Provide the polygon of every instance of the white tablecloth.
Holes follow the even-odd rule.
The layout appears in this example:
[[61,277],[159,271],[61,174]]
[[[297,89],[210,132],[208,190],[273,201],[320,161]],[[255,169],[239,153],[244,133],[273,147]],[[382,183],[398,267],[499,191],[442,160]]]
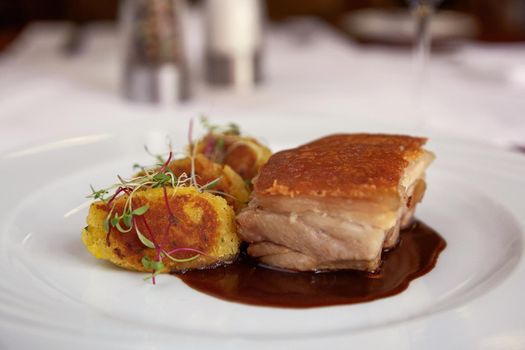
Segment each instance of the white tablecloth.
[[363,47],[351,42],[321,23],[309,19],[268,28],[265,51],[265,83],[253,91],[241,93],[207,87],[202,78],[202,33],[198,15],[189,18],[188,38],[195,94],[189,103],[163,107],[130,103],[121,98],[119,92],[120,61],[116,27],[103,23],[92,25],[85,30],[85,43],[80,54],[68,57],[61,50],[70,27],[63,23],[37,23],[28,27],[15,44],[0,57],[0,152],[26,145],[129,123],[139,123],[161,117],[196,116],[202,113],[226,118],[230,115],[247,117],[277,114],[297,119],[299,128],[303,118],[341,117],[348,123],[357,120],[373,123],[409,124],[456,136],[479,139],[507,146],[525,143],[525,45],[485,45],[466,43],[456,52],[433,56],[423,88],[415,89],[410,52],[379,47]]

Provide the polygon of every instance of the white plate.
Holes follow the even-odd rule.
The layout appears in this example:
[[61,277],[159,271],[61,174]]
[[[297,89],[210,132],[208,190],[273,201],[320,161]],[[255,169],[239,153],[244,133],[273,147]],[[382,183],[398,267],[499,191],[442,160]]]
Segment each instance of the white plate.
[[[448,243],[434,270],[413,282],[406,291],[396,296],[362,304],[298,310],[249,306],[219,300],[191,289],[173,276],[161,276],[156,287],[142,281],[142,274],[123,271],[95,259],[81,246],[80,235],[87,209],[64,219],[64,214],[84,201],[90,183],[98,187],[113,181],[115,174],[130,174],[133,162],[148,160],[141,148],[145,145],[157,150],[166,138],[160,128],[143,126],[118,134],[86,135],[7,153],[0,160],[3,187],[0,211],[0,349],[117,348],[127,349],[210,348],[249,347],[255,349],[267,347],[284,348],[299,346],[303,348],[364,346],[373,347],[442,349],[445,345],[450,348],[494,349],[525,348],[525,320],[522,294],[525,289],[525,268],[521,259],[525,221],[525,157],[479,144],[436,137],[428,145],[438,156],[428,175],[428,192],[416,215],[441,233]],[[273,149],[288,147],[331,132],[356,131],[356,127],[332,121],[302,123],[300,131],[295,123],[271,119],[240,122],[251,133],[263,137]],[[169,130],[175,146],[182,146],[186,139],[185,122],[162,123],[162,130]]]

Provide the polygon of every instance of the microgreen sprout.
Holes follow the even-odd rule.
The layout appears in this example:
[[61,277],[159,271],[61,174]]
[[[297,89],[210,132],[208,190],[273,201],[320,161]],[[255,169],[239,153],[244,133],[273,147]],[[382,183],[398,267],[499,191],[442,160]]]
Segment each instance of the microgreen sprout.
[[[144,149],[146,152],[148,154],[154,158],[156,159],[158,167],[165,163],[164,157],[160,154],[156,154],[152,153],[146,145],[144,145]],[[136,165],[138,165],[137,163]],[[171,147],[170,148],[171,150]]]
[[208,132],[213,134],[240,135],[240,129],[238,125],[234,123],[230,122],[225,125],[221,126],[222,125],[215,125],[211,124],[206,116],[201,116],[200,120],[202,127],[206,129]]
[[92,193],[85,198],[94,198],[92,199],[106,201],[106,195],[110,193],[109,192],[107,189],[95,190],[93,186],[91,184],[90,186]]
[[153,260],[147,256],[144,256],[141,260],[142,263],[145,269],[149,270],[153,270],[152,275],[145,277],[144,280],[147,280],[152,279],[153,284],[155,284],[155,278],[164,268],[165,267],[162,261],[163,260]]
[[213,180],[202,186],[201,185],[201,190],[205,191],[210,190],[216,187],[219,183],[221,179],[221,177],[220,177]]

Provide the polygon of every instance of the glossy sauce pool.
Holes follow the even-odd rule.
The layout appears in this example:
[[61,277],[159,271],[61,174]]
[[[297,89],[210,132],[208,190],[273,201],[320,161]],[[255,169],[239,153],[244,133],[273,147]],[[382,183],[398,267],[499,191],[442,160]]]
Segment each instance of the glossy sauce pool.
[[271,269],[261,266],[244,254],[233,264],[208,270],[191,271],[178,275],[188,286],[199,291],[228,301],[263,306],[298,308],[303,308],[361,303],[398,294],[405,290],[411,281],[429,272],[435,265],[440,252],[446,247],[446,242],[438,233],[420,221],[416,221],[408,228],[401,231],[399,245],[392,250],[383,252],[383,262],[379,271],[374,274],[350,270],[345,271],[314,273],[306,272],[289,272]]

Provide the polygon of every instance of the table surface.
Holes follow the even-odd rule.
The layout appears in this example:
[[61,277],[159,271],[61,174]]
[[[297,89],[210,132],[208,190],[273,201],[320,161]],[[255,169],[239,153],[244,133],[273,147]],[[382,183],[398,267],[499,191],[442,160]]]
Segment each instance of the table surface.
[[121,97],[119,89],[120,58],[117,31],[114,25],[103,23],[92,24],[84,30],[84,46],[79,54],[72,56],[64,53],[63,46],[71,27],[65,23],[36,23],[28,27],[11,47],[0,56],[0,152],[22,146],[121,125],[203,114],[225,118],[254,118],[269,115],[279,115],[297,119],[298,125],[306,118],[340,117],[343,123],[351,124],[353,120],[416,126],[416,130],[429,130],[449,135],[480,140],[508,147],[525,145],[525,44],[495,45],[464,43],[456,51],[433,56],[427,68],[424,84],[418,86],[415,81],[410,51],[389,48],[357,45],[322,23],[312,20],[298,20],[268,28],[265,42],[264,61],[265,82],[251,91],[234,91],[209,87],[203,82],[202,41],[201,19],[193,13],[188,19],[187,40],[191,66],[194,95],[190,102],[163,106],[131,103]]
[[[86,29],[84,49],[76,56],[64,55],[62,48],[70,27],[66,24],[39,23],[28,27],[15,44],[0,59],[0,154],[28,145],[105,130],[112,131],[130,124],[160,123],[167,118],[184,118],[206,114],[212,117],[241,119],[280,116],[296,119],[298,129],[304,120],[341,120],[341,124],[355,125],[372,124],[412,125],[424,135],[424,130],[494,143],[505,148],[525,143],[525,45],[489,46],[466,43],[457,51],[433,57],[423,89],[415,89],[409,52],[379,47],[363,47],[350,42],[319,22],[310,21],[289,23],[268,29],[265,54],[266,81],[254,91],[235,92],[207,87],[202,81],[202,39],[198,16],[191,19],[190,48],[195,95],[189,103],[172,106],[153,106],[126,102],[119,94],[119,76],[120,64],[116,27],[100,23]],[[500,332],[507,324],[494,327],[488,315],[494,315],[495,320],[519,320],[520,314],[507,311],[519,305],[507,302],[504,307],[497,303],[484,303],[485,299],[480,298],[477,305],[483,305],[478,313],[459,310],[456,315],[469,327],[458,327],[455,340],[465,348],[477,334],[484,334],[489,348],[520,348],[523,343],[521,323]],[[502,194],[496,199],[507,198],[504,205],[517,211],[522,207],[520,192],[504,181],[497,181],[492,192]],[[513,278],[508,289],[500,288],[495,300],[513,300],[521,280]],[[380,333],[375,339],[397,339],[399,333],[408,334],[408,327]],[[326,342],[326,337],[313,340],[307,337],[302,343],[306,348]],[[442,338],[441,328],[431,326],[425,328],[434,339]],[[41,339],[10,334],[13,339],[33,342]],[[440,314],[436,316],[437,324],[448,325],[451,320]],[[422,328],[413,327],[414,338],[425,333]],[[344,345],[344,336],[334,340]],[[491,179],[491,172],[486,172],[485,177]],[[491,181],[479,182],[479,187]],[[473,327],[481,322],[484,327]],[[405,346],[418,346],[411,342]]]

